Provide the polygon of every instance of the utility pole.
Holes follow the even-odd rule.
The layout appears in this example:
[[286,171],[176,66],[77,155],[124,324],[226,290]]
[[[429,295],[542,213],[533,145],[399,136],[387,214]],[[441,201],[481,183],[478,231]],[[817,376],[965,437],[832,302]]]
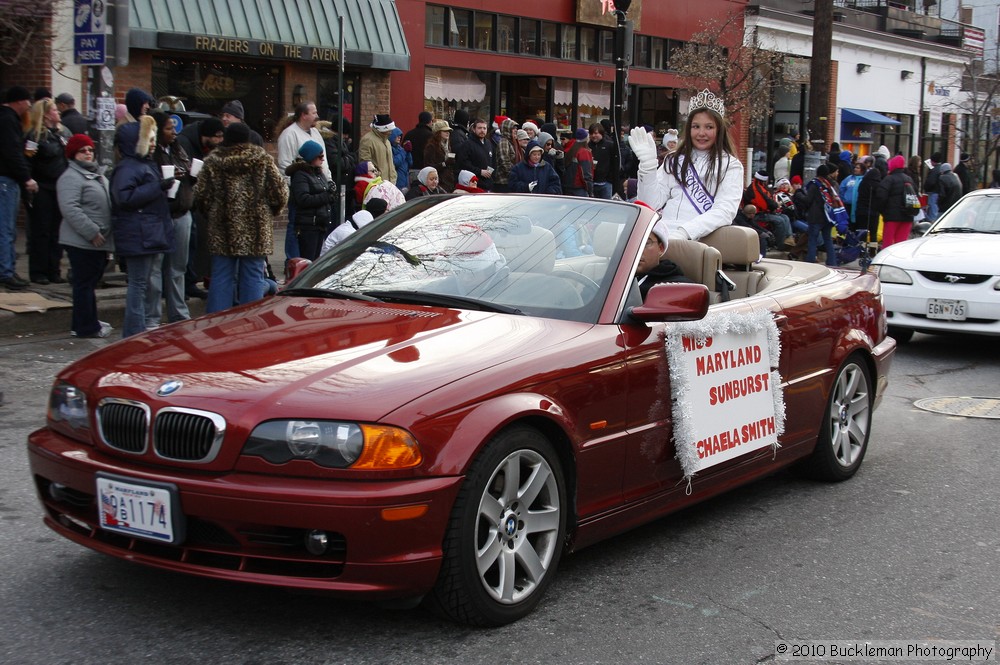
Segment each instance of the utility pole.
[[827,150],[828,124],[828,102],[830,95],[830,75],[832,51],[833,0],[815,0],[814,4],[813,43],[810,73],[809,110],[808,132],[812,151],[823,153]]

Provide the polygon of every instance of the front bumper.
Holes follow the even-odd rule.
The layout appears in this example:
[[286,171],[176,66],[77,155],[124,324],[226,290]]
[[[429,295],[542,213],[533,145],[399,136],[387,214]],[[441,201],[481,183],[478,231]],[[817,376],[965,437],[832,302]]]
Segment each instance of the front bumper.
[[[909,270],[910,276],[919,281],[917,285],[882,284],[884,300],[889,326],[932,332],[1000,335],[1000,292],[991,288],[995,280],[979,285],[942,285],[925,279]],[[959,321],[928,318],[927,313],[929,299],[952,300],[961,300],[967,303],[966,319]]]
[[[340,595],[372,598],[403,598],[423,595],[434,585],[440,565],[441,548],[453,504],[463,478],[455,477],[353,482],[319,480],[238,473],[207,475],[133,465],[44,428],[28,436],[29,465],[45,512],[45,523],[62,536],[100,552],[146,565],[206,577],[268,585],[328,591]],[[187,538],[175,546],[110,533],[99,527],[95,474],[102,471],[141,481],[169,482],[177,487]],[[385,520],[383,510],[425,504],[428,510],[418,518],[395,521]],[[323,555],[310,554],[305,547],[305,533],[320,529],[328,534],[329,546]]]

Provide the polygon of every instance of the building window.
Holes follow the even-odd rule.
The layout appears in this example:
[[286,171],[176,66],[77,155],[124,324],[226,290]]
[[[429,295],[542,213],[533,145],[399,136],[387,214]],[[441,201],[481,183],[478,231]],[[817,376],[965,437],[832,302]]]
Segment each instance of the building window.
[[345,73],[343,92],[338,95],[337,87],[338,75],[335,71],[319,71],[317,75],[317,93],[316,104],[321,120],[330,120],[333,124],[333,129],[336,129],[338,115],[342,114],[345,121],[345,136],[356,139],[361,124],[356,117],[358,110],[358,92],[360,88],[360,78],[357,74]]
[[449,34],[448,45],[453,47],[466,49],[471,47],[470,34],[472,23],[472,12],[467,10],[455,9],[448,9],[451,13],[452,19],[449,28]]
[[661,70],[665,68],[666,55],[666,46],[667,40],[658,38],[652,38],[650,48],[650,68],[657,70]]
[[540,42],[541,50],[541,56],[546,57],[559,57],[558,42],[558,25],[554,23],[542,22]]
[[497,41],[498,51],[502,53],[517,53],[517,17],[505,16],[502,15],[497,17]]
[[609,30],[601,30],[599,34],[600,42],[600,62],[603,64],[614,64],[614,32]]
[[538,55],[538,38],[539,22],[534,20],[522,19],[520,25],[521,54],[530,55]]
[[633,60],[632,65],[638,67],[649,68],[650,46],[650,37],[643,35],[635,35],[634,39]]
[[442,46],[446,46],[445,33],[445,8],[428,5],[426,8],[425,21],[425,43],[429,45]]
[[277,122],[284,118],[286,101],[281,98],[282,68],[272,66],[189,59],[153,58],[151,91],[155,99],[167,96],[178,97],[184,104],[187,112],[193,111],[217,116],[226,102],[236,99],[243,103],[245,110],[245,122],[269,141],[275,140],[274,131]]
[[574,60],[578,59],[577,50],[577,27],[574,25],[562,25],[561,52],[561,59]]
[[579,32],[580,60],[587,62],[598,62],[597,32],[595,28],[581,27]]
[[477,12],[475,16],[475,49],[488,51],[495,50],[495,38],[494,19],[497,17],[493,14]]

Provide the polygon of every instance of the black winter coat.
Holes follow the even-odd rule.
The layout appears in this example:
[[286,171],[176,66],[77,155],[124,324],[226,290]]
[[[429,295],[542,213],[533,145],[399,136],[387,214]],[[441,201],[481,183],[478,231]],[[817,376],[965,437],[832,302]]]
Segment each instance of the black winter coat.
[[894,222],[912,222],[913,216],[905,206],[905,183],[909,183],[916,192],[916,187],[909,175],[908,176],[903,168],[893,171],[881,181],[875,195],[877,211],[882,215],[885,221]]
[[326,229],[333,219],[333,204],[337,197],[334,183],[326,179],[321,169],[313,166],[299,159],[295,161],[286,168],[285,173],[291,180],[289,198],[297,207],[295,221],[296,227],[309,227]]
[[939,180],[939,195],[938,208],[941,213],[945,212],[960,199],[963,194],[963,190],[961,181],[957,175],[950,170],[945,171],[943,170],[940,175]]
[[33,179],[38,183],[40,188],[55,191],[57,181],[67,167],[68,163],[65,154],[66,137],[54,130],[43,128],[40,137],[35,136],[34,132],[28,133],[28,139],[36,141],[39,145],[36,154],[29,158]]
[[856,223],[859,227],[872,229],[877,228],[879,211],[877,204],[877,191],[882,180],[882,174],[877,168],[871,167],[864,175],[859,185],[854,205],[855,209],[854,213]]

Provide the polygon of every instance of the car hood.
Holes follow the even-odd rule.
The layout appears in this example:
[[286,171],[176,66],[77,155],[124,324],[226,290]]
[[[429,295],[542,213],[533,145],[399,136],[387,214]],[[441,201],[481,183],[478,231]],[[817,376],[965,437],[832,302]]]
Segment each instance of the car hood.
[[[236,411],[253,411],[253,417],[315,417],[319,408],[326,417],[372,421],[437,388],[493,366],[561,344],[589,329],[590,325],[511,315],[464,311],[441,308],[276,296],[266,301],[166,327],[119,342],[74,363],[60,377],[102,396],[110,395],[153,403],[204,409],[230,416]],[[156,396],[167,381],[181,381],[181,387],[168,396]]]
[[917,269],[925,271],[960,271],[964,273],[993,275],[998,273],[1000,249],[1000,235],[979,233],[939,234],[929,235],[895,244],[881,251],[875,258],[874,263],[891,265],[906,269]]

